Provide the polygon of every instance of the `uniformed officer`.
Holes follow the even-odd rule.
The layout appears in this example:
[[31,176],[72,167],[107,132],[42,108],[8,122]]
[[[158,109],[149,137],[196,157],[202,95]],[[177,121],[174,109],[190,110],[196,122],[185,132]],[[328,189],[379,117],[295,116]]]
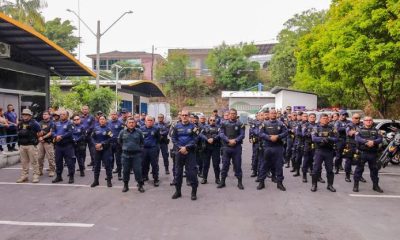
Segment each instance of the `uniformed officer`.
[[[294,165],[294,160],[293,156],[294,148],[295,130],[297,123],[297,114],[298,113],[294,112],[289,115],[289,117],[290,119],[287,124],[288,134],[287,139],[287,143],[285,160],[287,165],[286,164],[286,168],[289,168],[290,166],[291,161],[293,167]],[[293,168],[291,172],[293,172],[295,171],[294,166]]]
[[307,124],[308,124],[308,114],[306,113],[302,113],[301,116],[301,120],[297,125],[295,129],[295,140],[296,152],[294,164],[295,173],[293,176],[295,177],[300,176],[300,171],[303,155],[304,157],[304,146],[303,129],[305,129]]
[[122,108],[120,112],[121,114],[121,116],[119,118],[120,121],[125,125],[128,118],[128,114],[127,109],[123,108]]
[[260,150],[260,144],[259,133],[260,127],[262,123],[262,113],[258,113],[256,114],[256,118],[253,122],[252,120],[249,130],[249,140],[252,145],[252,160],[251,158],[252,164],[251,162],[252,172],[251,177],[255,177],[258,176],[259,157],[261,153]]
[[108,127],[111,129],[113,136],[110,142],[111,146],[112,167],[113,170],[114,168],[114,162],[116,165],[116,169],[112,172],[118,174],[118,180],[122,180],[122,176],[121,173],[122,169],[121,156],[121,147],[118,143],[117,139],[119,134],[124,128],[124,123],[120,120],[118,118],[117,112],[113,111],[112,113],[111,111],[111,118],[108,122]]
[[189,113],[187,110],[183,110],[181,115],[182,121],[176,124],[172,131],[172,141],[176,149],[176,186],[175,184],[176,191],[172,197],[172,199],[176,199],[181,197],[181,190],[183,174],[183,166],[186,170],[186,175],[192,187],[191,199],[196,201],[197,197],[197,189],[198,185],[197,172],[197,165],[195,157],[195,147],[196,139],[199,133],[197,127],[193,124],[189,122]]
[[150,169],[150,165],[151,165],[154,182],[154,187],[158,187],[160,182],[159,179],[159,163],[158,163],[160,147],[159,148],[160,134],[159,128],[154,126],[154,118],[151,116],[146,116],[145,121],[145,125],[140,128],[140,129],[143,134],[144,138],[143,161],[142,166],[142,170],[143,180],[146,181],[148,180],[148,176]]
[[111,148],[110,143],[113,136],[111,129],[107,125],[107,119],[103,116],[99,116],[99,125],[94,128],[91,136],[92,140],[95,145],[96,155],[95,153],[94,172],[94,181],[91,185],[91,187],[95,187],[99,185],[99,177],[102,163],[103,163],[106,171],[107,179],[107,187],[112,187],[112,181],[111,183],[112,175]]
[[316,126],[316,114],[312,113],[310,113],[308,117],[308,122],[302,130],[303,139],[304,141],[303,162],[302,166],[303,180],[302,180],[305,184],[308,180],[307,179],[307,175],[308,169],[312,169],[313,161],[315,150],[314,145],[312,141],[311,135],[313,130]]
[[37,148],[38,140],[37,135],[41,129],[39,125],[36,121],[32,119],[32,112],[28,109],[24,109],[22,112],[22,121],[18,122],[17,128],[18,136],[18,142],[20,154],[20,158],[22,167],[21,176],[16,182],[19,183],[27,182],[29,175],[29,163],[31,163],[33,170],[33,176],[32,183],[39,183],[39,178],[40,172],[38,162],[38,153]]
[[360,151],[360,160],[355,170],[354,177],[354,186],[353,191],[358,193],[359,189],[359,182],[361,178],[364,168],[365,164],[367,161],[370,172],[370,176],[373,183],[373,190],[380,193],[383,193],[383,191],[378,184],[379,182],[377,160],[379,148],[379,145],[382,141],[382,137],[379,133],[377,129],[373,127],[373,119],[369,116],[364,117],[363,125],[356,134],[355,139],[358,144],[358,148]]
[[142,112],[140,116],[139,124],[141,128],[142,127],[146,124],[145,123],[147,114],[144,112]]
[[159,114],[158,117],[158,122],[156,123],[156,127],[159,128],[160,134],[160,151],[163,159],[165,171],[166,175],[170,174],[169,169],[169,158],[168,145],[170,141],[168,137],[170,128],[170,124],[167,122],[165,122],[165,118],[163,114]]
[[322,168],[322,163],[324,162],[327,175],[327,180],[328,184],[327,189],[332,192],[336,192],[336,190],[333,186],[334,178],[333,167],[333,163],[334,145],[337,141],[337,134],[334,128],[328,124],[328,114],[321,114],[320,121],[318,125],[314,129],[312,133],[312,140],[316,148],[315,152],[312,179],[312,186],[311,191],[313,192],[317,191],[317,186],[318,176],[320,176]]
[[[171,186],[176,185],[176,154],[178,149],[177,148],[175,145],[174,143],[172,149],[170,149],[170,153],[173,163],[172,174],[173,172],[173,180],[170,184]],[[181,123],[182,120],[181,111],[178,112],[177,120],[176,122],[172,124],[171,129],[170,133],[169,131],[169,135],[171,138],[173,134],[173,130],[174,130],[177,123]]]
[[346,130],[346,142],[345,147],[343,153],[343,157],[345,160],[345,181],[347,182],[351,182],[350,175],[351,175],[352,167],[352,162],[355,161],[359,160],[358,158],[359,152],[358,154],[357,144],[355,140],[355,136],[356,132],[360,130],[361,124],[360,119],[360,115],[356,113],[352,117],[352,122],[347,125]]
[[287,191],[283,184],[283,178],[284,180],[283,171],[283,139],[287,137],[288,132],[286,127],[283,122],[277,120],[277,113],[275,109],[269,110],[269,120],[264,122],[261,127],[259,134],[260,138],[263,140],[264,146],[264,158],[261,164],[261,169],[259,178],[260,182],[257,188],[259,190],[265,188],[265,180],[267,176],[267,170],[268,166],[274,166],[275,174],[277,181],[277,188],[283,191]]
[[93,166],[94,161],[95,149],[94,145],[91,141],[91,135],[94,127],[95,119],[92,115],[89,114],[89,107],[85,105],[83,107],[82,105],[81,111],[80,120],[83,128],[86,133],[86,142],[89,150],[90,156],[90,164],[89,162],[88,166]]
[[348,118],[348,114],[346,111],[342,110],[339,114],[340,114],[339,120],[335,122],[335,126],[336,130],[338,133],[338,141],[336,144],[335,165],[335,170],[336,168],[335,174],[339,174],[339,170],[343,169],[342,165],[343,155],[343,151],[345,147],[346,143],[346,131],[347,125],[351,122],[346,119],[347,116]]
[[69,120],[67,111],[63,110],[59,111],[60,117],[60,121],[54,124],[53,136],[55,144],[56,171],[57,176],[51,183],[57,183],[63,181],[62,176],[63,169],[64,165],[64,160],[67,165],[68,169],[69,183],[74,183],[75,165],[74,153],[72,133],[73,129],[72,123]]
[[49,171],[48,176],[50,177],[54,177],[55,173],[55,157],[53,141],[52,132],[54,125],[50,118],[50,115],[48,111],[44,111],[42,115],[43,120],[39,122],[41,129],[41,130],[38,135],[39,139],[38,148],[38,160],[40,175],[43,175],[44,159],[46,155],[48,160],[49,166]]
[[214,115],[209,118],[209,124],[204,126],[201,130],[199,136],[203,141],[206,145],[202,155],[204,164],[203,167],[202,179],[201,184],[206,184],[207,182],[208,174],[210,166],[211,158],[212,162],[215,176],[215,183],[218,184],[220,183],[220,161],[221,163],[220,152],[221,144],[219,134],[219,128],[216,123],[216,119]]
[[225,182],[229,169],[231,160],[232,160],[234,171],[236,176],[238,180],[238,185],[237,185],[240,190],[243,190],[244,188],[242,181],[242,167],[241,169],[242,161],[242,146],[243,140],[245,136],[245,128],[244,126],[237,117],[237,110],[232,107],[229,111],[229,120],[222,123],[220,131],[220,137],[222,141],[222,153],[223,151],[222,162],[221,181],[217,188],[222,188],[226,186]]
[[79,115],[75,115],[72,117],[73,121],[73,127],[72,134],[74,146],[74,150],[76,161],[77,161],[81,177],[85,177],[85,164],[84,166],[86,155],[86,141],[87,137],[86,134],[86,130],[81,122],[80,116]]
[[122,130],[119,134],[118,138],[118,142],[122,148],[123,179],[124,185],[122,192],[126,192],[129,190],[128,183],[129,185],[130,175],[131,169],[133,168],[135,179],[138,184],[138,190],[143,193],[145,191],[143,187],[144,183],[142,177],[142,152],[144,140],[142,132],[136,126],[137,124],[134,118],[128,118],[126,124],[126,129]]
[[213,111],[213,115],[215,118],[217,127],[218,126],[220,126],[222,119],[218,114],[218,110],[216,109],[214,109]]

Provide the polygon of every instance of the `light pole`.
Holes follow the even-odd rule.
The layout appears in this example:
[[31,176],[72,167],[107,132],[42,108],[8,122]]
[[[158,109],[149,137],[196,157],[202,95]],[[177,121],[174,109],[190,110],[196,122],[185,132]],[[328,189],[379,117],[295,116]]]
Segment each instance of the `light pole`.
[[115,111],[118,111],[118,88],[119,74],[122,70],[127,69],[138,69],[143,70],[143,67],[123,67],[116,64],[113,64],[111,67],[111,69],[114,68],[116,69],[116,79],[115,96],[116,100],[115,105]]
[[88,29],[96,38],[97,45],[96,50],[96,88],[99,88],[100,67],[100,40],[103,35],[112,27],[123,17],[127,14],[129,14],[133,13],[133,11],[129,11],[125,12],[117,19],[102,33],[100,31],[100,22],[98,19],[97,24],[97,29],[96,33],[85,23],[75,11],[68,9],[67,10],[67,11],[73,13],[79,20],[81,22],[85,25]]

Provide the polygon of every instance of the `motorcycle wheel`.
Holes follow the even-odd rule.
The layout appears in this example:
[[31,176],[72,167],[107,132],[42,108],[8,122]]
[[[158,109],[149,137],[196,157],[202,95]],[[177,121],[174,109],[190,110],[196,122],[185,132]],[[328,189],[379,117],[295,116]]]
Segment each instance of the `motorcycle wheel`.
[[388,156],[389,152],[387,148],[386,148],[382,154],[377,162],[378,164],[378,169],[385,168],[388,164],[389,161]]
[[396,154],[390,161],[391,163],[395,165],[399,165],[400,163],[400,155],[398,154]]

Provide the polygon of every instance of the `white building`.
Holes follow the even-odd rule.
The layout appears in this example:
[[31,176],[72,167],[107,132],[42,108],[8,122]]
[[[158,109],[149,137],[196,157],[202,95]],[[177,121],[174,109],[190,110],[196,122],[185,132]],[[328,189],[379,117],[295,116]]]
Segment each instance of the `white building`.
[[313,93],[284,88],[278,87],[274,87],[271,91],[271,93],[275,94],[275,107],[278,109],[283,109],[287,107],[287,106],[291,106],[293,110],[316,110],[317,108],[317,95]]

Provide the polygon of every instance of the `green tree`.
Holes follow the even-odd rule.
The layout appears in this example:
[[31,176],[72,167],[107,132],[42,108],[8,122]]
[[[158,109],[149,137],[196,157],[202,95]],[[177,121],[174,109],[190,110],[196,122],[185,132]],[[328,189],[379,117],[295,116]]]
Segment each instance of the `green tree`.
[[74,36],[73,31],[76,30],[76,27],[72,25],[70,21],[66,20],[62,22],[60,18],[56,18],[54,19],[46,22],[45,24],[45,28],[44,35],[57,44],[69,52],[73,52],[76,48],[80,42],[80,41],[79,37]]
[[340,104],[345,106],[352,103],[351,93],[361,98],[361,103],[366,99],[379,113],[382,118],[386,115],[389,105],[394,103],[400,96],[400,82],[399,78],[400,68],[400,2],[392,0],[337,0],[332,3],[325,23],[317,27],[310,33],[303,37],[299,44],[299,49],[296,55],[298,62],[296,78],[296,86],[305,89],[312,89],[316,92],[322,90],[331,94]]
[[189,58],[183,51],[178,53],[174,53],[169,55],[166,61],[162,63],[157,66],[156,73],[157,79],[164,80],[166,83],[164,87],[164,90],[168,97],[172,98],[172,99],[178,107],[182,107],[184,104],[186,98],[193,98],[203,96],[205,93],[205,85],[202,80],[196,77],[194,72],[187,68],[189,62]]
[[115,92],[109,88],[105,87],[101,87],[92,92],[92,93],[88,102],[88,107],[92,110],[92,114],[98,111],[102,111],[105,115],[108,115],[115,101]]
[[238,90],[247,88],[256,85],[258,81],[257,72],[261,66],[256,62],[251,62],[247,59],[258,52],[258,48],[253,44],[242,43],[236,46],[230,46],[224,43],[218,47],[213,49],[209,54],[206,62],[215,80],[217,89]]
[[269,67],[272,75],[272,80],[269,87],[277,86],[288,87],[292,85],[292,80],[296,73],[296,69],[297,63],[295,55],[295,48],[296,50],[300,38],[311,31],[316,26],[323,23],[325,19],[326,11],[316,11],[314,8],[295,15],[284,24],[284,29],[280,31],[277,37],[279,43],[275,45],[273,52],[274,54]]
[[44,18],[41,13],[40,10],[48,6],[45,0],[17,0],[14,2],[4,0],[0,2],[0,11],[6,14],[19,21],[31,26],[40,32],[44,32],[45,28],[45,22]]
[[[120,61],[116,63],[115,64],[124,68],[125,69],[119,70],[119,79],[128,80],[136,79],[140,79],[142,78],[142,74],[144,71],[144,67],[140,64],[134,64],[130,62],[126,61]],[[116,73],[116,68],[112,68],[112,72],[113,78],[111,79],[115,79]]]

